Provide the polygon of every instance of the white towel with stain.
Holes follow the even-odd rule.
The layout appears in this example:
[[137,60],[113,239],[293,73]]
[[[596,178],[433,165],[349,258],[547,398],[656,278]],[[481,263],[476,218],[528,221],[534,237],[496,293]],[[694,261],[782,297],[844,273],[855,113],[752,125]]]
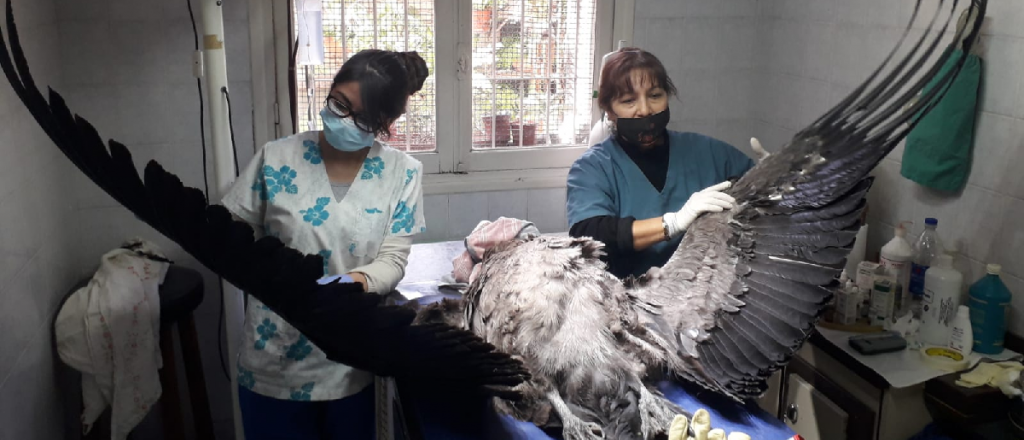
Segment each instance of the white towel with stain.
[[110,251],[102,257],[100,266],[88,285],[71,294],[59,313],[54,326],[58,353],[63,362],[82,373],[83,412],[81,416],[84,433],[89,433],[97,419],[109,405],[112,409],[112,440],[125,439],[132,429],[143,419],[162,392],[158,374],[162,361],[159,345],[160,314],[158,289],[167,273],[168,264],[143,257],[137,251],[163,256],[153,243],[137,240],[135,251],[121,248]]

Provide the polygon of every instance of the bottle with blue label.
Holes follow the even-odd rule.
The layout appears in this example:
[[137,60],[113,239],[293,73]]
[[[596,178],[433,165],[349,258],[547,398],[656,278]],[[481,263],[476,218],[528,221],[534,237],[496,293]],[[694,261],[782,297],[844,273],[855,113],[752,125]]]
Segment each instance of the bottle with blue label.
[[973,351],[984,354],[1000,354],[1003,350],[1004,338],[1007,328],[1008,312],[1012,294],[1000,278],[1001,266],[997,264],[988,264],[987,269],[987,275],[976,282],[969,288],[969,297],[970,319],[974,341]]
[[925,218],[925,230],[920,234],[913,246],[914,255],[911,270],[911,275],[909,285],[909,290],[914,300],[920,300],[924,294],[925,274],[932,262],[938,255],[943,254],[943,250],[939,236],[936,230],[938,222],[936,218]]

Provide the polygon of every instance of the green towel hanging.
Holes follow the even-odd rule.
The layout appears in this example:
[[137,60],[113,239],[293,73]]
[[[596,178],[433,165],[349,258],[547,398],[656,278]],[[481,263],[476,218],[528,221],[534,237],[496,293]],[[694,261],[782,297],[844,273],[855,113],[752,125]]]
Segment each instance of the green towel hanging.
[[[956,192],[963,188],[969,174],[982,67],[980,58],[969,53],[961,70],[945,95],[908,135],[902,160],[901,175],[923,186],[943,191]],[[923,93],[927,93],[946,72],[952,69],[962,52],[961,48],[956,48],[953,55]]]

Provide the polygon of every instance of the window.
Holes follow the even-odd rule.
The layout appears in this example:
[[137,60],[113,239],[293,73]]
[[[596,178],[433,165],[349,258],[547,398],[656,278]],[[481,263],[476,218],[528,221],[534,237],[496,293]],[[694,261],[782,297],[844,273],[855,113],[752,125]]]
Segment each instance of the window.
[[[418,52],[426,60],[431,72],[422,90],[411,98],[407,113],[395,123],[392,138],[380,140],[417,156],[428,173],[473,173],[567,168],[584,150],[591,126],[598,114],[593,96],[597,67],[595,61],[612,48],[613,22],[628,21],[631,34],[632,1],[616,0],[624,6],[605,0],[294,0],[289,12],[295,68],[287,83],[294,96],[294,109],[277,110],[295,123],[295,132],[320,128],[319,113],[335,73],[350,55],[367,48]],[[621,12],[628,8],[628,18]]]
[[594,1],[514,0],[473,0],[472,71],[472,96],[473,150],[508,148],[546,147],[559,145],[580,146],[586,142],[591,126],[593,64],[595,40],[593,36],[596,7]]
[[[295,37],[297,42],[295,87],[298,104],[297,118],[299,130],[322,130],[319,112],[325,101],[334,76],[345,61],[360,50],[374,48],[396,51],[416,51],[424,58],[430,71],[435,72],[434,9],[433,0],[346,0],[298,0],[296,4]],[[436,150],[435,76],[430,74],[419,92],[410,97],[406,113],[391,128],[392,137],[385,140],[392,147],[410,152],[427,152]],[[320,45],[307,41],[307,37],[323,40]]]

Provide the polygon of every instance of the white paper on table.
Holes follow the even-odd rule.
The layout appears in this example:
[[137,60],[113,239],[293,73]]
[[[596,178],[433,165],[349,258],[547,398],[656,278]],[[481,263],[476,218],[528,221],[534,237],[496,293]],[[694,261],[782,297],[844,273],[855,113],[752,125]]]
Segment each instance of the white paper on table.
[[[931,379],[951,373],[950,371],[933,368],[925,364],[921,359],[920,349],[913,349],[909,348],[896,352],[871,355],[863,355],[849,346],[848,339],[861,333],[847,332],[819,327],[816,330],[831,343],[837,346],[863,365],[879,374],[894,388],[904,388],[923,383]],[[994,361],[1021,360],[1022,356],[1014,351],[1004,349],[1002,353],[995,355],[981,355],[975,352],[968,356],[970,369],[986,358]]]

